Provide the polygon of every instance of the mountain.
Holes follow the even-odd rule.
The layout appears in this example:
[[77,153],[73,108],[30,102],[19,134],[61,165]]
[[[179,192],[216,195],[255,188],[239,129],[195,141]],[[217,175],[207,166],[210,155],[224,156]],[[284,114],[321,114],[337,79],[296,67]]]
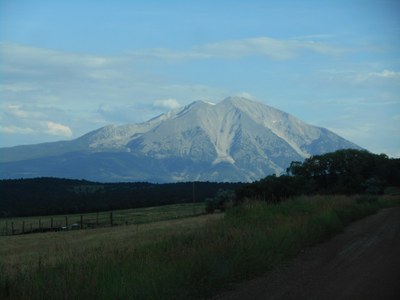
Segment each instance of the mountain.
[[326,129],[310,125],[284,112],[257,102],[238,97],[230,97],[217,104],[197,101],[181,109],[174,110],[143,123],[139,124],[116,126],[110,125],[88,133],[74,140],[5,148],[0,148],[0,178],[28,178],[46,176],[83,179],[108,182],[125,181],[173,182],[180,181],[252,181],[270,174],[282,174],[293,160],[301,161],[310,156],[347,148],[361,148]]

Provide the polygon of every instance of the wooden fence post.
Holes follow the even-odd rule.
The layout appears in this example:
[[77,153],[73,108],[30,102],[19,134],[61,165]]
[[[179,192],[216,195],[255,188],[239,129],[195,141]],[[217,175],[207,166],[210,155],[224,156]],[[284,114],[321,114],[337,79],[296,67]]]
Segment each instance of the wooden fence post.
[[193,201],[193,217],[195,214],[195,182],[193,181],[192,191]]

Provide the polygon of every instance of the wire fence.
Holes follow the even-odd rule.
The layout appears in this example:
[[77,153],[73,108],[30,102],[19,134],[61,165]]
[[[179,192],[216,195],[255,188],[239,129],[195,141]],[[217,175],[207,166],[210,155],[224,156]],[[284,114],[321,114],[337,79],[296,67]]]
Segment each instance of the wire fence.
[[125,210],[121,211],[103,212],[85,214],[65,215],[38,217],[4,219],[0,219],[0,236],[48,232],[90,229],[104,227],[108,227],[125,225],[140,224],[175,219],[200,215],[204,213],[204,204],[200,203],[194,204],[186,204],[140,209]]

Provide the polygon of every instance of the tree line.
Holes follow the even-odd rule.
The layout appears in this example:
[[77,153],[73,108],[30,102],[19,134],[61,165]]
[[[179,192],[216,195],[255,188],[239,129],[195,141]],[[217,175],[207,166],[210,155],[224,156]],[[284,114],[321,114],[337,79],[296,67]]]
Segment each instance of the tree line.
[[390,158],[384,154],[377,155],[364,150],[346,149],[320,155],[316,155],[306,159],[302,162],[297,161],[293,161],[287,169],[285,175],[279,176],[271,175],[253,183],[241,186],[236,189],[236,197],[237,201],[242,201],[245,199],[258,199],[270,202],[278,202],[284,199],[300,195],[325,194],[344,194],[348,195],[355,194],[382,194],[387,186],[400,186],[400,159]]
[[0,180],[0,217],[10,217],[63,214],[80,213],[155,206],[183,203],[198,202],[204,202],[206,198],[215,195],[219,189],[234,190],[242,184],[238,183],[194,182],[190,182],[163,184],[154,184],[145,182],[123,183],[101,183],[82,180],[75,180],[56,178],[35,178],[32,179]]
[[400,159],[390,158],[384,154],[377,155],[364,150],[346,149],[320,155],[311,156],[302,162],[293,161],[287,169],[286,174],[281,176],[271,175],[249,184],[235,183],[196,182],[194,191],[192,182],[161,184],[154,184],[145,182],[125,183],[100,183],[83,180],[75,180],[55,178],[43,178],[8,180],[0,180],[0,217],[9,217],[43,215],[79,213],[154,206],[170,204],[197,202],[206,202],[208,212],[212,212],[216,209],[222,210],[228,205],[233,205],[248,199],[255,199],[271,202],[278,202],[288,198],[301,195],[324,194],[382,194],[387,186],[395,186],[400,187]]

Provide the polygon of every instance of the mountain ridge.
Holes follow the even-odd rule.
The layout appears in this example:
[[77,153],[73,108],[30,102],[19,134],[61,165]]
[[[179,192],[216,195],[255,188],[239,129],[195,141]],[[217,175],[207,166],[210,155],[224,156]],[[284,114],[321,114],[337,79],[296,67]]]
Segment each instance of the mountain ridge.
[[74,140],[6,148],[0,148],[0,178],[7,178],[51,176],[59,177],[63,170],[74,178],[103,181],[121,181],[144,180],[163,182],[200,180],[207,181],[252,181],[273,173],[282,174],[291,161],[304,159],[311,155],[320,154],[346,148],[362,149],[360,147],[340,137],[327,129],[310,125],[285,112],[255,101],[240,97],[229,97],[218,103],[214,104],[203,101],[196,101],[180,109],[176,109],[139,124],[109,125],[90,132]]

